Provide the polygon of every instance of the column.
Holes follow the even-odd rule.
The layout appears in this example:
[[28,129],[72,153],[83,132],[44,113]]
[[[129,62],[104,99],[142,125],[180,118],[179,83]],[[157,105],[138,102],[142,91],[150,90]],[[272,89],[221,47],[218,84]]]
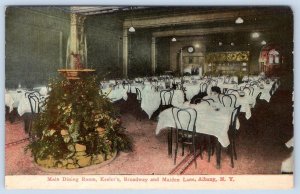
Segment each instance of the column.
[[68,57],[69,57],[70,67],[71,69],[75,69],[75,63],[72,56],[69,56],[72,54],[70,53],[77,54],[80,56],[81,63],[84,63],[86,60],[86,46],[84,40],[85,35],[84,28],[84,22],[86,18],[85,16],[77,14],[71,13],[70,15],[71,19],[70,32],[69,53],[67,53]]
[[75,69],[75,64],[73,59],[72,56],[69,55],[72,53],[77,53],[78,51],[78,46],[79,42],[78,38],[77,23],[77,18],[76,14],[72,13],[71,12],[71,17],[70,34],[70,52],[68,53],[69,61],[70,65],[69,63],[71,69]]
[[156,71],[156,38],[154,37],[152,37],[151,52],[151,60],[152,64],[151,68],[152,66],[151,70],[152,68],[152,74],[155,75]]
[[126,28],[124,28],[123,31],[123,77],[126,78],[127,78],[128,74],[128,32],[127,34],[128,29]]

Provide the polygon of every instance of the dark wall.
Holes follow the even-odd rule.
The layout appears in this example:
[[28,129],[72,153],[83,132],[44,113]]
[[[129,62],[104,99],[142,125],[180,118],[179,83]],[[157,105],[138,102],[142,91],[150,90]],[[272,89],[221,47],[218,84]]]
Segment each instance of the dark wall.
[[158,38],[156,41],[156,45],[157,51],[156,56],[157,62],[156,60],[157,64],[156,74],[158,74],[159,75],[164,73],[164,71],[166,71],[170,69],[170,38]]
[[70,22],[69,15],[60,10],[49,7],[8,7],[6,10],[6,30],[5,34],[6,44],[5,52],[6,58],[5,60],[6,88],[16,87],[19,82],[22,86],[31,87],[41,84],[46,84],[49,78],[57,76],[57,69],[65,65],[66,46],[70,28]]
[[148,76],[152,74],[151,69],[151,52],[152,36],[152,32],[146,29],[142,30],[143,29],[137,29],[135,33],[129,33],[128,38],[128,77],[132,78],[133,77],[144,76]]
[[85,22],[86,31],[87,37],[87,43],[88,67],[95,68],[99,76],[106,79],[122,77],[122,54],[123,56],[122,47],[122,38],[123,34],[122,27],[123,22],[121,18],[116,15],[97,15],[93,16],[88,16]]

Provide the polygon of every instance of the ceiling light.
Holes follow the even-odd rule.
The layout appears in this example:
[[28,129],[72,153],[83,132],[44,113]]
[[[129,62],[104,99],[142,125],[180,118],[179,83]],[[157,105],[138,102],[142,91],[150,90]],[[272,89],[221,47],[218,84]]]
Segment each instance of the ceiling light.
[[135,32],[135,28],[134,28],[132,23],[133,17],[133,11],[131,6],[131,27],[129,28],[129,32]]
[[266,45],[266,41],[264,39],[261,43],[262,45]]
[[240,17],[238,17],[235,21],[236,24],[241,24],[245,21]]
[[234,46],[234,44],[235,43],[231,42],[231,46]]
[[257,38],[261,35],[259,33],[255,32],[253,33],[252,34],[252,38]]
[[217,43],[220,45],[218,46],[222,46],[222,42]]
[[175,37],[173,37],[171,41],[174,42],[176,42],[177,41]]
[[135,32],[135,29],[132,25],[129,29],[129,32]]

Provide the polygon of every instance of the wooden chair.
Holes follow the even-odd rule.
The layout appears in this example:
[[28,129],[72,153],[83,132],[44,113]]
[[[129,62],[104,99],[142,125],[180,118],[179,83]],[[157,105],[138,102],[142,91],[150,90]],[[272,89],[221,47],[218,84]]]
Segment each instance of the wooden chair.
[[[174,164],[176,164],[176,161],[179,143],[181,143],[182,147],[182,155],[184,155],[184,146],[187,145],[192,146],[193,152],[194,157],[195,167],[197,167],[196,154],[196,144],[195,140],[196,136],[196,129],[195,125],[197,117],[197,113],[195,109],[191,108],[181,108],[173,107],[172,109],[172,113],[174,121],[176,127],[175,132],[175,141],[176,145],[175,149]],[[188,118],[186,120],[182,119],[184,118]]]

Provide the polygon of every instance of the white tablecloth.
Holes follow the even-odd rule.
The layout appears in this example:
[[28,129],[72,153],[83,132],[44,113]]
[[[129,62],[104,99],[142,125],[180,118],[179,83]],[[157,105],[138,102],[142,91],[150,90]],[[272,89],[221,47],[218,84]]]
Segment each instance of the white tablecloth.
[[[187,105],[186,103],[181,107],[191,107],[196,109],[198,115],[196,122],[196,132],[204,134],[212,135],[218,138],[218,140],[223,147],[227,147],[230,144],[228,135],[228,131],[231,118],[232,109],[221,108],[219,111],[215,111],[212,107],[205,103],[201,103],[196,105]],[[157,136],[160,132],[160,131],[166,128],[171,127],[176,128],[172,113],[172,108],[169,108],[160,113],[158,123],[156,129]],[[237,121],[236,129],[239,129],[239,122]],[[184,114],[182,120],[187,120]]]
[[10,113],[13,109],[14,101],[12,97],[9,93],[5,93],[5,106],[9,107],[9,111]]
[[102,94],[107,95],[108,98],[113,102],[123,99],[126,101],[128,98],[127,92],[127,88],[124,89],[122,85],[119,85],[114,88],[114,89],[110,87],[104,89],[100,89],[102,90]]
[[200,90],[200,83],[194,84],[188,83],[184,83],[186,84],[183,84],[184,89],[185,87],[185,92],[187,100],[191,100],[194,96],[198,94]]
[[133,83],[132,85],[131,83],[130,91],[131,89],[131,93],[135,94],[136,92],[136,88],[138,88],[141,92],[143,90],[144,86],[143,84],[137,83]]
[[[147,114],[149,118],[150,119],[153,113],[158,109],[161,104],[161,102],[160,91],[157,92],[150,88],[146,87],[141,91],[142,96],[141,107]],[[180,90],[174,90],[174,93],[171,104],[174,106],[180,106],[183,104],[184,100],[184,95],[182,91]],[[167,103],[169,99],[169,95],[167,93],[165,97],[166,99],[166,101]]]
[[[25,96],[26,91],[27,92],[31,92],[33,91],[29,91],[22,89],[18,89],[16,90],[8,90],[7,93],[12,98],[14,103],[13,102],[13,107],[16,107],[17,109],[18,114],[21,116],[26,113],[31,113],[31,108],[29,100],[27,96]],[[41,96],[41,99],[39,100],[42,100],[47,96]]]
[[25,98],[25,94],[26,90],[22,89],[19,89],[15,90],[7,90],[7,94],[9,94],[12,98],[14,102],[13,105],[13,107],[18,107],[19,103],[19,102],[24,95]]

